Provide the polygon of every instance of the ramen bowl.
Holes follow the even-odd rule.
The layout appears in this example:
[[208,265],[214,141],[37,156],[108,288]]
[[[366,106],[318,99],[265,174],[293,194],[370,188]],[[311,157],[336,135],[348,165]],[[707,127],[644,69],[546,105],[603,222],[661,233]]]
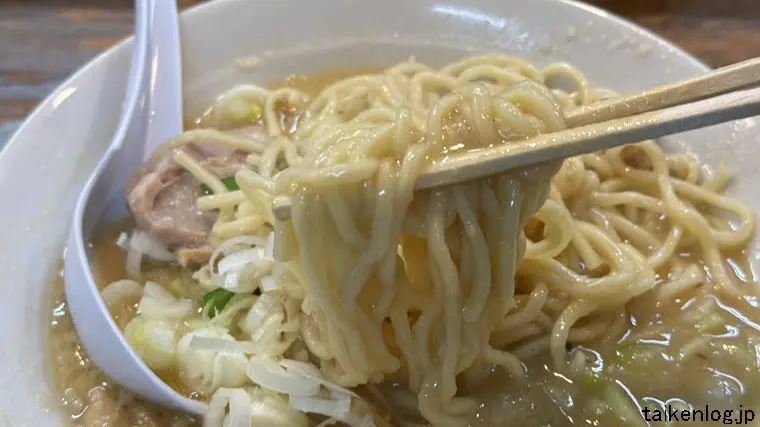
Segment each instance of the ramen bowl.
[[[540,65],[565,60],[581,68],[595,86],[610,88],[623,93],[696,74],[708,68],[667,41],[603,11],[572,1],[546,0],[484,0],[420,1],[390,0],[371,2],[284,0],[218,0],[194,8],[182,14],[181,25],[184,68],[185,111],[189,117],[199,114],[218,94],[238,83],[265,84],[293,73],[306,74],[330,69],[385,66],[413,57],[436,67],[474,52],[501,52],[519,56]],[[68,426],[60,410],[61,397],[53,385],[48,339],[52,281],[59,271],[67,231],[76,198],[116,127],[128,69],[130,46],[129,39],[98,56],[56,89],[29,117],[0,154],[0,287],[6,297],[0,317],[0,426]],[[750,119],[670,137],[662,141],[668,149],[685,152],[710,165],[728,164],[737,176],[729,191],[756,212],[760,206],[760,198],[752,188],[760,177],[754,159],[760,157],[759,132],[754,119]],[[749,256],[754,268],[760,266],[754,245]]]

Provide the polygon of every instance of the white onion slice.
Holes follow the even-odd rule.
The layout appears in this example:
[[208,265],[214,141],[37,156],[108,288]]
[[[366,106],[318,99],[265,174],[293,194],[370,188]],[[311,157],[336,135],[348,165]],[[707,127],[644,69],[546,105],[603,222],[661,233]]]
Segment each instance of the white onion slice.
[[147,318],[153,318],[180,319],[188,316],[193,311],[193,304],[191,300],[187,299],[178,300],[172,295],[156,283],[148,281],[146,284],[138,307],[139,313]]
[[[236,341],[222,328],[203,328],[188,333],[177,343],[177,353],[179,365],[178,375],[192,390],[196,390],[209,395],[219,388],[240,387],[249,381],[246,374],[248,359],[242,352],[228,350],[235,350]],[[226,347],[225,343],[231,344]]]
[[172,294],[165,290],[162,286],[155,282],[151,281],[147,281],[145,285],[144,291],[144,295],[148,297],[153,298],[159,301],[169,303],[176,303],[176,298]]
[[282,282],[284,274],[284,264],[280,262],[275,262],[272,271],[271,275],[264,277],[261,281],[261,285],[260,285],[262,292],[270,292],[274,291],[278,289],[282,286]]
[[232,270],[238,270],[245,266],[250,264],[259,259],[263,258],[264,251],[261,249],[255,248],[251,248],[235,252],[226,256],[220,260],[217,267],[218,271],[218,274],[224,274]]
[[297,373],[305,377],[318,382],[327,389],[336,394],[340,394],[352,397],[358,398],[360,397],[350,390],[339,385],[331,382],[323,378],[320,371],[313,364],[290,359],[284,359],[279,362],[288,372]]
[[269,269],[267,265],[262,266],[257,264],[261,263],[266,264],[266,260],[257,260],[252,264],[238,270],[231,270],[221,278],[221,283],[217,280],[221,287],[232,292],[242,294],[251,293],[260,287],[260,278],[268,273]]
[[218,245],[213,252],[209,260],[209,266],[213,274],[215,270],[216,263],[221,255],[225,256],[231,253],[241,249],[241,246],[263,246],[266,242],[259,237],[253,236],[237,236],[227,240]]
[[274,258],[274,244],[275,236],[274,232],[270,232],[267,238],[267,240],[265,246],[264,255],[266,259],[273,260]]
[[220,338],[214,338],[194,335],[188,344],[190,349],[203,351],[204,350],[231,353],[247,353],[251,354],[255,353],[256,345],[249,341],[236,341]]
[[266,276],[261,280],[261,284],[260,286],[263,293],[275,291],[280,288],[280,283],[275,277],[271,276]]
[[122,250],[127,251],[129,250],[129,237],[127,233],[123,232],[121,232],[117,239],[116,243],[117,247],[118,245]]
[[257,427],[261,426],[266,427],[306,427],[310,425],[308,418],[305,414],[292,408],[285,397],[272,391],[259,387],[250,390],[253,410],[253,426]]
[[337,419],[344,419],[350,410],[351,402],[350,397],[346,397],[337,399],[324,399],[308,397],[296,396],[291,395],[289,401],[292,407],[303,412],[320,414]]
[[261,327],[256,330],[251,335],[252,341],[256,343],[258,347],[257,355],[263,356],[274,357],[281,356],[284,351],[287,350],[287,346],[282,346],[282,334],[281,330],[283,315],[276,313],[266,317]]
[[217,280],[221,279],[221,287],[236,293],[245,293],[252,292],[259,287],[259,283],[261,278],[271,273],[273,267],[274,261],[264,259],[264,250],[260,248],[251,248],[232,253],[220,260],[217,267],[218,271]]
[[143,298],[140,302],[138,307],[140,314],[148,318],[154,319],[161,318],[178,320],[186,317],[193,311],[193,304],[191,300],[185,299],[178,301],[171,305],[167,305],[167,304],[152,298]]
[[318,382],[295,373],[287,372],[278,362],[266,357],[253,356],[249,361],[247,375],[255,383],[268,389],[293,396],[301,396],[303,397],[312,396],[319,392],[320,386]]
[[141,276],[141,267],[143,254],[135,250],[130,249],[127,254],[125,262],[125,267],[127,274],[130,278],[135,280],[139,280]]
[[268,315],[277,302],[277,300],[269,293],[263,293],[256,301],[246,315],[242,323],[242,329],[247,333],[251,334],[259,328],[260,328],[263,323],[264,318]]
[[133,233],[129,243],[130,248],[142,253],[155,260],[168,262],[174,260],[175,256],[166,246],[163,242],[146,232],[141,230],[135,230]]
[[231,271],[224,275],[221,287],[227,290],[234,292],[239,292],[240,277],[243,269]]
[[[251,427],[251,419],[253,415],[253,409],[249,395],[244,389],[240,388],[235,389],[225,388],[219,388],[210,399],[203,423],[203,427],[219,427],[224,424],[228,427]],[[225,414],[227,406],[229,406],[229,415],[225,424]]]

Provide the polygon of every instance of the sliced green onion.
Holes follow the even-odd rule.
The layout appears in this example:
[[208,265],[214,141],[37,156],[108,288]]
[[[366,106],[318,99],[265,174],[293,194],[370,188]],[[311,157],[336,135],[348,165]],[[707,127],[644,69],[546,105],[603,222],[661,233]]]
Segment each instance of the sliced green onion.
[[[233,191],[239,190],[239,187],[234,177],[222,178],[222,182],[228,190]],[[201,183],[200,188],[201,195],[205,196],[213,194],[213,190],[206,185]]]
[[208,292],[202,298],[204,308],[208,306],[208,314],[209,318],[213,318],[224,309],[234,295],[234,293],[222,288],[218,288]]

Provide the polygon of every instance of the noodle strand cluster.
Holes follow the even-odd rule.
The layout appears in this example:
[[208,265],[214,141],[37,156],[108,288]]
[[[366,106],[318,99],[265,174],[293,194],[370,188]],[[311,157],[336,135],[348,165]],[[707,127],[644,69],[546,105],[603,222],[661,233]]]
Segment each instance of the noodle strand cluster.
[[[564,63],[540,68],[514,57],[485,55],[473,57],[436,69],[410,60],[379,73],[348,78],[326,87],[313,99],[291,87],[271,90],[241,85],[218,99],[216,111],[236,98],[260,105],[270,144],[214,130],[191,130],[170,143],[177,147],[205,139],[245,153],[248,166],[234,176],[240,190],[228,190],[221,180],[190,159],[179,156],[176,161],[214,192],[197,200],[201,209],[220,212],[212,231],[217,254],[194,276],[207,289],[228,282],[218,258],[273,244],[272,254],[247,280],[255,285],[230,289],[238,295],[213,321],[232,331],[230,339],[251,344],[242,352],[275,359],[298,358],[317,367],[325,382],[347,388],[387,381],[404,384],[416,396],[421,416],[436,426],[465,426],[480,402],[470,392],[494,369],[503,369],[515,382],[526,379],[525,359],[548,352],[556,370],[571,375],[577,364],[569,359],[566,346],[620,335],[628,327],[627,304],[646,293],[663,302],[708,281],[723,292],[741,294],[725,265],[726,254],[744,247],[754,234],[755,219],[745,206],[719,194],[728,179],[722,170],[707,180],[695,161],[683,154],[666,154],[652,141],[509,172],[453,186],[417,191],[414,184],[428,166],[459,153],[517,141],[563,129],[566,112],[615,94],[592,88],[580,71]],[[269,347],[256,346],[258,329],[232,326],[232,319],[240,313],[267,326]],[[272,216],[272,203],[282,196],[292,200],[291,219],[282,221]],[[696,245],[700,259],[681,258],[679,247]],[[276,311],[257,312],[258,300],[267,297]],[[572,82],[570,91],[551,86],[557,79]],[[255,288],[265,291],[260,297],[250,296]]]

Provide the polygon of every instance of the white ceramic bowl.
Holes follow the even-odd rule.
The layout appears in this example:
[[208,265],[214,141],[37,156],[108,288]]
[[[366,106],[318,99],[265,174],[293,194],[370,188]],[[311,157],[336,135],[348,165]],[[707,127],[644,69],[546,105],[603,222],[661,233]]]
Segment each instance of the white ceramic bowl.
[[[457,58],[469,51],[503,51],[541,63],[566,60],[582,68],[594,84],[624,92],[695,74],[707,68],[676,47],[643,30],[597,9],[568,1],[552,0],[393,0],[371,1],[330,0],[220,0],[189,10],[182,18],[186,111],[193,114],[209,103],[216,94],[236,83],[269,81],[294,72],[306,73],[322,69],[358,65],[386,65],[415,55],[419,60],[439,65]],[[58,399],[51,391],[46,340],[46,316],[51,278],[61,254],[75,198],[115,128],[129,61],[129,42],[124,42],[93,60],[50,95],[27,120],[0,154],[0,288],[4,299],[0,313],[0,426],[65,426],[57,409]],[[759,177],[760,171],[751,165],[760,154],[756,121],[751,119],[673,137],[666,142],[672,149],[690,151],[709,164],[728,161],[739,177],[731,192],[757,210],[760,198],[752,189]],[[254,69],[240,69],[235,59],[255,56],[260,61]]]

